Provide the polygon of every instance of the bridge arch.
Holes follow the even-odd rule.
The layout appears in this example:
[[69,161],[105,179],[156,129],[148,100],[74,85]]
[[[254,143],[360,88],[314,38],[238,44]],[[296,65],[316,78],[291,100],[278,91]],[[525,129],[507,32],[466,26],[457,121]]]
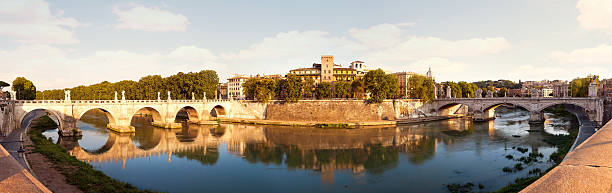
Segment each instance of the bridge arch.
[[111,112],[103,108],[99,107],[92,107],[94,108],[89,108],[85,110],[80,112],[79,116],[76,118],[79,120],[87,113],[91,111],[100,110],[105,116],[108,120],[108,124],[115,125],[117,123],[115,118],[114,117],[111,113]]
[[131,114],[131,119],[133,119],[135,115],[145,113],[150,113],[151,117],[152,118],[154,122],[162,122],[163,120],[160,112],[156,109],[152,107],[148,106],[138,109],[132,113]]
[[211,117],[226,117],[227,115],[226,108],[221,105],[216,105],[211,109],[210,114]]
[[62,118],[59,114],[59,113],[53,110],[41,108],[37,108],[29,111],[23,114],[19,119],[20,126],[22,129],[30,126],[32,120],[34,120],[43,116],[42,112],[51,114],[53,117],[57,119],[58,120],[54,120],[60,129],[62,125]]
[[197,111],[194,107],[190,106],[185,106],[183,107],[177,111],[176,117],[178,117],[181,112],[186,112],[188,120],[193,121],[198,121],[199,119],[199,115]]

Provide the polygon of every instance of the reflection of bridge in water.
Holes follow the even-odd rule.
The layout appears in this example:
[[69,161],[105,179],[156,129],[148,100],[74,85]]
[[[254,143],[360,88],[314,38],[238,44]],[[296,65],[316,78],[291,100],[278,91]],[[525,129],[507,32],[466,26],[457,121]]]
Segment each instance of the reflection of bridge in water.
[[[126,160],[143,157],[167,155],[169,163],[173,154],[180,156],[194,152],[205,156],[212,149],[216,149],[222,144],[227,144],[227,152],[251,162],[260,162],[280,165],[285,163],[290,168],[306,169],[325,172],[341,169],[349,169],[358,174],[365,169],[379,167],[368,163],[381,161],[391,163],[397,162],[397,156],[403,152],[412,163],[419,164],[434,156],[437,146],[439,142],[452,146],[455,142],[457,136],[469,135],[474,132],[474,125],[460,118],[436,123],[428,128],[423,128],[423,125],[381,128],[353,129],[333,129],[299,128],[245,125],[232,124],[220,126],[207,126],[191,124],[183,129],[160,129],[156,128],[138,136],[110,132],[107,142],[102,148],[92,151],[83,149],[77,146],[71,149],[70,153],[78,159],[90,162],[116,162],[121,161],[125,164]],[[489,137],[498,137],[495,131],[493,121],[488,124],[479,124]]]

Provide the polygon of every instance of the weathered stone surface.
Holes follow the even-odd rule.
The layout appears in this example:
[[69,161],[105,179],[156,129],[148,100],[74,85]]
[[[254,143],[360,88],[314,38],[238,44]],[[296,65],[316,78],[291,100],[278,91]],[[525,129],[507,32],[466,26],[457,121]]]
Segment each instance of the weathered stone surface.
[[368,104],[361,100],[341,100],[337,101],[333,100],[314,100],[310,101],[301,101],[297,103],[277,103],[269,104],[266,111],[266,120],[281,120],[302,121],[317,122],[315,121],[330,122],[351,122],[368,121],[391,120],[395,120],[402,110],[408,113],[409,111],[409,107],[400,105],[398,101],[394,106],[394,101],[388,101],[378,104]]

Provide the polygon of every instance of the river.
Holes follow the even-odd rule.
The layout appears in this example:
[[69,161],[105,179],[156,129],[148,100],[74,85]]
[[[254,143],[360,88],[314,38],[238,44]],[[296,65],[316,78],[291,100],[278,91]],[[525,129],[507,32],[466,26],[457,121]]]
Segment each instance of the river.
[[[290,127],[230,124],[223,124],[219,126],[206,126],[185,123],[182,129],[161,129],[150,126],[145,118],[134,118],[132,123],[136,128],[136,134],[120,134],[109,131],[105,128],[105,122],[95,118],[80,120],[79,127],[83,132],[83,138],[71,145],[66,145],[73,156],[89,163],[112,178],[130,183],[142,189],[174,192],[448,192],[447,184],[475,183],[474,191],[494,191],[512,182],[517,178],[529,176],[529,172],[537,168],[543,171],[552,165],[548,158],[557,148],[542,141],[553,134],[568,135],[569,119],[548,114],[544,125],[531,127],[528,123],[529,113],[516,109],[502,109],[496,113],[497,120],[477,123],[464,119],[456,119],[420,124],[379,128],[345,129],[294,128]],[[542,154],[538,161],[522,165],[522,171],[514,168],[520,157],[526,157],[529,153]],[[43,133],[57,141],[57,130],[50,130]],[[511,168],[510,172],[501,171],[504,167]],[[519,152],[523,147],[529,150],[525,153]]]

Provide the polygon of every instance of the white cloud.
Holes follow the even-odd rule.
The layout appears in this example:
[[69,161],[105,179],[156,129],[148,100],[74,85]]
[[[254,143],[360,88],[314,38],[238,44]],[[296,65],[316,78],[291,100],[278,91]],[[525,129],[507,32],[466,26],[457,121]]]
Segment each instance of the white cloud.
[[566,80],[578,77],[584,77],[588,75],[594,75],[592,74],[600,75],[600,77],[610,77],[612,71],[611,71],[606,68],[598,66],[582,66],[556,65],[552,66],[534,65],[522,65],[512,69],[512,70],[509,74],[511,78],[515,79],[519,79],[529,77],[534,78],[530,80]]
[[148,7],[137,5],[133,5],[133,7],[125,10],[116,7],[112,10],[118,17],[118,24],[114,27],[117,29],[125,29],[149,31],[185,31],[190,21],[183,14],[176,14],[169,11],[163,10],[158,7]]
[[21,0],[19,1],[0,1],[0,36],[6,36],[11,40],[23,43],[63,44],[70,44],[79,42],[74,36],[73,29],[82,25],[73,18],[63,17],[63,12],[60,11],[54,14],[51,12],[48,2],[41,0]]
[[405,39],[405,31],[400,27],[403,25],[390,24],[384,23],[386,24],[381,24],[372,26],[365,29],[353,28],[349,30],[349,34],[363,44],[366,48],[371,49],[383,48],[396,45]]
[[604,64],[612,67],[612,46],[606,44],[602,44],[596,47],[590,48],[577,49],[570,52],[563,52],[561,51],[552,53],[551,56],[555,59],[560,63],[588,64]]
[[[178,72],[199,71],[205,69],[225,70],[225,66],[215,60],[215,56],[208,50],[192,46],[179,47],[170,51],[161,53],[136,53],[124,50],[108,51],[97,51],[92,54],[78,57],[71,57],[72,53],[60,48],[46,45],[24,45],[14,50],[6,51],[0,50],[0,58],[3,62],[12,65],[6,65],[0,75],[2,80],[11,81],[18,76],[23,76],[32,80],[38,88],[45,89],[70,87],[91,84],[103,81],[116,81],[128,79],[136,80],[143,76],[154,74],[160,74],[167,76]],[[200,53],[209,53],[207,57],[202,57]],[[36,57],[32,57],[30,53],[39,53]]]
[[587,30],[596,30],[601,31],[609,35],[612,35],[612,1],[608,0],[579,0],[576,6],[579,12],[577,19],[582,27]]

